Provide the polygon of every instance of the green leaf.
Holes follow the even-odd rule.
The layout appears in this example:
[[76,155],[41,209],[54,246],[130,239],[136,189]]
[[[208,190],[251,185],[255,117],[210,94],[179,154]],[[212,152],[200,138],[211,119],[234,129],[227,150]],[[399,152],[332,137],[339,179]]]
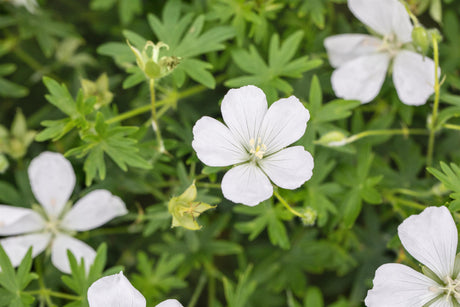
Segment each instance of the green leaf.
[[304,306],[307,307],[313,306],[318,307],[322,307],[324,306],[324,302],[321,290],[319,288],[315,287],[309,287],[305,296],[304,302]]
[[257,49],[252,44],[249,48],[249,51],[242,49],[237,49],[232,52],[232,58],[235,63],[240,69],[249,74],[244,76],[231,79],[225,82],[225,85],[229,87],[238,87],[250,84],[258,86],[265,91],[270,100],[274,100],[278,98],[277,90],[285,94],[291,94],[293,89],[284,79],[285,77],[292,78],[301,78],[302,74],[321,65],[322,61],[319,59],[310,59],[306,56],[294,59],[295,54],[300,44],[303,35],[303,31],[297,31],[285,39],[283,43],[280,43],[279,36],[274,33],[271,39],[268,56],[268,63],[264,61]]

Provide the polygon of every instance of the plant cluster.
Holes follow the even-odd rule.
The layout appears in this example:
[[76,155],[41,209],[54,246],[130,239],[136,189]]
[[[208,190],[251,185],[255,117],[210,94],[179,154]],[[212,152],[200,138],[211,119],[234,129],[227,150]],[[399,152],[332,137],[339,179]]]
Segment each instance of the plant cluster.
[[460,221],[460,7],[452,0],[169,0],[165,1],[111,0],[68,1],[56,0],[0,0],[0,197],[0,307],[58,306],[71,307],[182,307],[237,307],[460,306],[460,259],[457,255],[458,232],[456,223]]

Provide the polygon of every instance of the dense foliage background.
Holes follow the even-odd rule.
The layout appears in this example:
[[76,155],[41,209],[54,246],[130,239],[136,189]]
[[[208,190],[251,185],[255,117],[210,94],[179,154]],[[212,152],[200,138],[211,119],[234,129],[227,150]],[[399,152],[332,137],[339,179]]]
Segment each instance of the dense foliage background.
[[[78,175],[73,200],[93,189],[106,188],[123,199],[130,213],[94,231],[79,233],[77,237],[99,250],[97,264],[88,276],[75,264],[71,275],[62,274],[50,264],[49,254],[45,253],[31,261],[29,256],[16,274],[8,269],[0,274],[0,306],[37,306],[87,306],[86,291],[90,284],[104,275],[122,270],[151,306],[167,298],[177,298],[185,306],[290,306],[361,306],[377,267],[385,262],[403,262],[414,267],[418,266],[403,249],[396,235],[397,226],[407,216],[420,212],[425,206],[447,204],[457,219],[460,206],[460,148],[459,143],[460,117],[460,7],[452,0],[408,0],[411,10],[427,28],[437,28],[444,39],[439,44],[442,79],[440,112],[436,127],[430,127],[433,99],[421,107],[407,106],[400,102],[389,77],[375,101],[365,105],[336,98],[329,83],[332,71],[323,44],[325,37],[341,33],[367,33],[366,27],[350,13],[345,0],[215,0],[169,1],[113,0],[69,1],[45,0],[32,12],[8,0],[0,2],[0,124],[0,169],[0,203],[30,208],[35,202],[29,186],[27,167],[31,159],[46,150],[65,153]],[[295,94],[312,114],[306,133],[297,143],[311,152],[315,163],[312,179],[296,190],[278,190],[292,207],[309,214],[307,219],[298,219],[274,197],[252,208],[223,199],[220,184],[224,169],[207,167],[198,160],[191,146],[193,124],[203,115],[221,118],[219,103],[228,89],[253,84],[263,89],[270,102]],[[126,40],[141,50],[147,40],[169,44],[169,49],[162,48],[160,55],[181,58],[173,72],[155,82],[156,114],[166,151],[161,151],[152,127],[149,85]],[[172,226],[167,201],[183,192],[195,180],[198,191],[197,200],[218,206],[199,217],[200,230],[194,231]],[[324,136],[332,132],[358,136],[355,142],[340,147],[327,147]],[[436,130],[432,163],[427,155],[430,128]],[[0,267],[8,267],[6,258],[0,252]],[[431,48],[426,56],[434,57]]]

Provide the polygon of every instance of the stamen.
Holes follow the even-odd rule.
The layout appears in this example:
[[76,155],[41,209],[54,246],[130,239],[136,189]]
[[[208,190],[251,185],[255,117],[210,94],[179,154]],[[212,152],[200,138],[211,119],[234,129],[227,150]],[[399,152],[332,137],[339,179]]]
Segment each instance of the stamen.
[[250,153],[255,157],[258,159],[262,159],[263,157],[263,156],[267,150],[267,148],[265,144],[263,144],[261,138],[259,137],[257,141],[257,145],[254,139],[250,139],[249,141],[250,149]]

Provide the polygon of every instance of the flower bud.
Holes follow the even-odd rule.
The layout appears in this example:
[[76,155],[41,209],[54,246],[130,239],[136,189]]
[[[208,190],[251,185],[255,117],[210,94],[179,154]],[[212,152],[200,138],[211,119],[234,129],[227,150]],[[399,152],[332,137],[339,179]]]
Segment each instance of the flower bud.
[[317,214],[316,210],[315,210],[310,207],[306,207],[302,213],[302,215],[303,215],[301,219],[303,224],[306,226],[310,226],[314,225],[317,218]]
[[5,155],[1,154],[0,155],[0,174],[6,173],[4,172],[8,169],[9,165],[9,162]]
[[317,142],[319,144],[327,146],[334,147],[342,146],[347,144],[347,138],[342,132],[338,131],[331,131],[322,136]]
[[202,213],[207,210],[216,207],[202,202],[198,202],[194,201],[197,195],[197,191],[194,181],[181,195],[177,197],[173,197],[168,204],[168,210],[173,218],[172,223],[172,227],[182,226],[183,227],[190,230],[197,230],[203,227],[199,225],[196,220],[200,215]]
[[427,53],[430,46],[430,38],[428,34],[428,32],[424,27],[420,26],[415,26],[412,32],[412,38],[413,42],[418,50],[423,54],[425,55]]

